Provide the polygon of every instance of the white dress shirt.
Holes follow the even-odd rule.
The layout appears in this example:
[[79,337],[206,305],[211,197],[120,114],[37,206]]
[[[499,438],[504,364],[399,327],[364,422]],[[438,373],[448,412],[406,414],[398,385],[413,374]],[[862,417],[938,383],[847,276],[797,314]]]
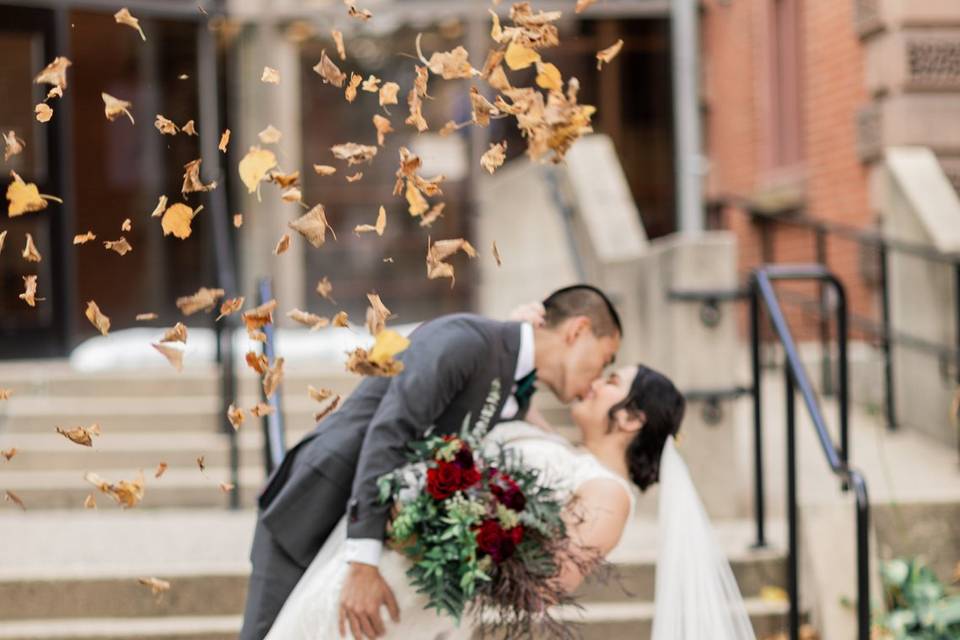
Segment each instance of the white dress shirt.
[[[519,405],[515,395],[517,387],[517,382],[531,373],[535,367],[534,330],[531,323],[522,323],[519,350],[514,378],[514,383],[501,411],[501,419],[508,420],[515,417],[519,409]],[[346,539],[345,556],[347,562],[358,562],[371,565],[378,566],[383,547],[382,540],[365,538],[351,539]]]

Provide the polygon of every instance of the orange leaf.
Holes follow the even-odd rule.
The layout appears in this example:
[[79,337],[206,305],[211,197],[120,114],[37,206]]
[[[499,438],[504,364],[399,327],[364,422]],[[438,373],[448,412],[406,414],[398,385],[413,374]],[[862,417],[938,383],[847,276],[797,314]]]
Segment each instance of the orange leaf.
[[86,316],[91,323],[102,335],[106,336],[108,333],[110,325],[110,321],[108,317],[101,312],[97,304],[93,301],[88,301],[85,313]]

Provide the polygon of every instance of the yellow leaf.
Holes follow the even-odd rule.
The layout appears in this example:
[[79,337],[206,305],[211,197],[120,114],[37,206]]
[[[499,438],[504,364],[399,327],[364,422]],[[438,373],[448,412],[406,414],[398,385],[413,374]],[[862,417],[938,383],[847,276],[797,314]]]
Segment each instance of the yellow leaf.
[[511,42],[508,46],[505,56],[505,62],[511,70],[518,70],[527,68],[541,59],[539,54],[534,50],[519,44],[515,42]]
[[85,315],[94,327],[99,330],[102,335],[107,336],[110,326],[110,321],[108,317],[101,312],[97,304],[93,301],[88,301]]
[[277,166],[276,156],[272,151],[255,147],[251,147],[245,157],[240,161],[239,166],[240,177],[248,189],[248,193],[253,193],[257,191],[259,183],[265,178],[270,170]]
[[558,91],[562,90],[563,81],[559,70],[554,64],[538,62],[537,64],[538,74],[536,78],[536,82],[539,87],[548,90],[554,90]]
[[191,223],[196,212],[188,206],[182,203],[176,203],[165,210],[161,222],[161,224],[164,236],[171,234],[180,239],[185,239],[191,236]]
[[131,15],[131,14],[127,8],[123,8],[114,14],[115,21],[119,24],[123,24],[132,28],[138,31],[143,41],[146,41],[146,37],[141,27],[140,27],[138,19]]
[[10,171],[13,181],[8,187],[6,197],[10,202],[8,211],[9,217],[16,217],[25,213],[38,211],[46,208],[48,199],[62,203],[61,199],[52,196],[40,194],[36,184],[24,182],[16,172]]
[[37,121],[43,123],[49,122],[53,116],[53,109],[44,103],[40,103],[35,106],[35,116]]
[[369,360],[375,364],[379,365],[383,365],[408,348],[410,344],[410,340],[393,330],[386,329],[377,334],[375,343],[369,354]]
[[609,63],[619,53],[623,46],[624,42],[622,39],[618,39],[614,44],[607,48],[596,53],[597,63],[597,70],[601,69],[604,63]]
[[124,113],[130,120],[132,124],[135,124],[133,116],[128,109],[132,106],[132,103],[114,97],[104,92],[100,93],[105,106],[105,113],[106,117],[109,121],[113,121]]

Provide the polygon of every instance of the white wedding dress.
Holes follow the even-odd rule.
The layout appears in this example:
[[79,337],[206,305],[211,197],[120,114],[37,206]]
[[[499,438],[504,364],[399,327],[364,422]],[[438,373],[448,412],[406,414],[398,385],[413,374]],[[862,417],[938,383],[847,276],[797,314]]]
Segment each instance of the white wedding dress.
[[[300,580],[284,605],[267,636],[267,640],[334,640],[339,638],[338,625],[339,595],[348,568],[343,556],[346,534],[345,518],[338,525]],[[497,424],[485,438],[487,446],[500,445],[521,455],[525,464],[540,469],[542,482],[569,496],[581,485],[592,479],[609,478],[620,483],[629,496],[632,514],[635,504],[635,494],[630,483],[604,466],[592,455],[573,446],[561,435],[545,431],[528,423],[515,421]],[[405,572],[409,565],[404,555],[385,548],[380,563],[381,574],[394,592],[401,614],[400,622],[394,624],[384,608],[383,613],[388,639],[449,640],[470,638],[472,634],[468,620],[458,628],[450,618],[425,609],[426,598],[409,586]]]

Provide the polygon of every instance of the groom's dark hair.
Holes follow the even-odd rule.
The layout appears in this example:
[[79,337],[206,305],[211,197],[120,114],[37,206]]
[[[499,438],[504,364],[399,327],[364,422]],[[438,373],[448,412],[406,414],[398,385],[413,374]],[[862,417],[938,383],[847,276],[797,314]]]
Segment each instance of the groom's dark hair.
[[593,333],[599,338],[623,333],[620,318],[610,299],[598,288],[584,284],[577,284],[560,289],[554,292],[543,301],[545,312],[545,325],[551,329],[571,317],[584,316],[590,319]]

